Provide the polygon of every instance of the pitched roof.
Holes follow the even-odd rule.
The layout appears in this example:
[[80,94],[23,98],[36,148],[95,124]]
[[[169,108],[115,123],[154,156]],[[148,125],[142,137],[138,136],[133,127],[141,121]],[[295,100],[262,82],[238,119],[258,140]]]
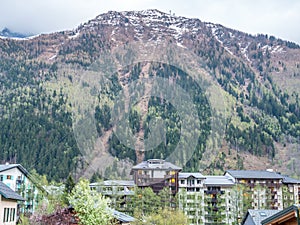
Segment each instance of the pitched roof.
[[1,165],[0,166],[0,172],[2,172],[7,170],[12,169],[16,167],[21,171],[22,171],[27,177],[29,173],[28,172],[21,164],[3,164]]
[[39,181],[36,181],[32,175],[20,164],[4,164],[0,165],[0,172],[3,172],[14,168],[18,168],[22,173],[34,183],[37,187],[40,190],[44,192],[46,192],[46,190],[37,182]]
[[283,176],[283,183],[288,184],[300,184],[300,180],[295,179],[287,176]]
[[25,201],[25,199],[15,192],[10,188],[6,185],[4,183],[0,182],[0,193],[4,198],[9,199],[24,201]]
[[261,221],[275,214],[281,210],[258,210],[248,209],[247,213],[243,219],[242,223],[240,224],[245,225],[261,225]]
[[231,175],[233,177],[239,179],[279,179],[277,180],[283,179],[283,176],[277,173],[268,171],[250,170],[228,170],[224,173],[226,174],[227,173]]
[[135,186],[135,184],[133,180],[108,180],[95,184],[106,186]]
[[185,179],[189,177],[193,177],[199,179],[205,179],[205,177],[200,173],[194,173],[180,172],[178,176],[180,180],[181,179]]
[[116,210],[113,210],[113,214],[114,218],[115,218],[120,221],[124,223],[127,223],[132,222],[136,219],[124,213],[120,212]]
[[289,207],[284,209],[285,210],[281,210],[271,216],[270,216],[262,221],[261,222],[262,225],[268,224],[269,223],[275,220],[279,219],[288,214],[289,214],[294,211],[299,211],[300,209],[300,205],[293,205]]
[[228,177],[226,176],[205,176],[206,178],[204,181],[205,185],[208,186],[217,186],[215,185],[222,186],[230,186],[234,185],[234,181]]
[[182,168],[175,165],[171,163],[164,160],[158,159],[150,159],[146,161],[144,161],[140,163],[135,166],[132,167],[132,170],[136,170],[140,169],[147,170],[182,170]]

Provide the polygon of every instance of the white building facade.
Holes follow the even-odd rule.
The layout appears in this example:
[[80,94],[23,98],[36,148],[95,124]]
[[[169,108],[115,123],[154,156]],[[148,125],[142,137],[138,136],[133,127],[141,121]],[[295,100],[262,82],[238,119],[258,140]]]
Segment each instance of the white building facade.
[[5,184],[20,195],[26,200],[18,204],[18,213],[27,213],[32,214],[36,209],[38,204],[43,198],[43,194],[42,187],[38,186],[36,182],[33,181],[33,179],[27,171],[22,165],[18,164],[7,164],[3,165],[0,165],[0,181]]
[[19,195],[2,182],[0,182],[0,224],[3,225],[16,225],[17,219],[17,208],[18,202],[21,202],[25,200]]

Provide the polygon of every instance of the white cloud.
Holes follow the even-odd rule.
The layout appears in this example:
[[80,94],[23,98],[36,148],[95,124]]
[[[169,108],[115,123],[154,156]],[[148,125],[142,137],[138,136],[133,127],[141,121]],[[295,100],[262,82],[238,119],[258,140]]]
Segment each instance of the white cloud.
[[177,0],[166,0],[162,1],[156,0],[105,0],[42,0],[28,0],[24,1],[20,0],[10,0],[1,3],[0,14],[0,28],[8,27],[15,31],[35,33],[56,31],[55,30],[71,29],[86,21],[95,17],[99,14],[112,10],[122,11],[125,10],[138,10],[151,8],[155,8],[167,12],[170,10],[178,15],[189,17],[195,17],[205,21],[219,23],[229,27],[254,34],[261,33],[265,33],[300,43],[300,30],[298,29],[300,20],[300,1],[294,0],[285,1],[281,0],[216,0],[212,1],[208,0],[191,0],[187,1]]

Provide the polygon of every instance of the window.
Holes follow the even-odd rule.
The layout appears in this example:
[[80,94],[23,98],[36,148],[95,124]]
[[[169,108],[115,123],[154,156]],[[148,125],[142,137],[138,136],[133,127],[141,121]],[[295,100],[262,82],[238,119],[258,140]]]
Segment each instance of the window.
[[11,222],[15,221],[15,215],[16,209],[14,208],[4,208],[3,222]]
[[186,199],[193,200],[195,200],[195,195],[187,195]]
[[197,180],[197,184],[201,184],[201,180]]
[[266,217],[268,215],[264,212],[261,212],[259,213],[261,217]]
[[10,213],[10,211],[13,209],[8,208],[4,208],[4,211],[3,222],[8,222],[13,221],[11,219],[13,218],[9,216],[11,216]]
[[15,208],[11,208],[10,217],[10,221],[14,221],[15,219]]
[[181,184],[185,184],[185,180],[181,180]]
[[4,214],[3,218],[3,222],[6,222],[5,217],[6,219],[6,212],[7,214],[6,210],[8,209],[4,208],[4,212],[3,216]]
[[3,181],[3,175],[0,175],[0,181]]
[[12,176],[11,175],[7,175],[7,180],[11,180],[12,178]]
[[10,221],[9,220],[10,209],[8,207],[7,209],[6,222]]

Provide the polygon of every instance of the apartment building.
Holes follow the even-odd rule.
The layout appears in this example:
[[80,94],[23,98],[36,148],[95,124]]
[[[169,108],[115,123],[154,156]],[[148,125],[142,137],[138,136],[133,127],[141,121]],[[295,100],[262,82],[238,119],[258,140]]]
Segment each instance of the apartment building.
[[179,173],[179,189],[178,194],[179,208],[183,210],[187,216],[189,220],[189,224],[197,225],[202,224],[212,225],[213,224],[221,224],[219,225],[231,224],[234,220],[232,206],[233,208],[233,202],[230,202],[230,197],[232,188],[235,184],[229,177],[223,176],[204,176],[200,173]]
[[300,180],[294,179],[287,176],[283,176],[283,180],[282,181],[283,185],[282,189],[283,207],[284,208],[286,208],[294,204],[300,204]]
[[106,181],[94,183],[91,183],[90,186],[91,189],[96,191],[107,197],[111,200],[110,206],[113,208],[117,208],[119,211],[133,214],[132,207],[128,206],[128,203],[133,195],[135,194],[135,184],[133,180],[106,180]]
[[261,210],[280,210],[290,205],[299,203],[300,187],[300,181],[271,171],[232,170],[228,170],[221,176],[205,176],[200,173],[179,173],[178,185],[179,189],[178,194],[179,206],[185,213],[189,220],[190,224],[203,224],[207,225],[218,224],[222,225],[229,224],[237,224],[241,223],[243,216],[248,209]]
[[282,182],[283,178],[280,174],[270,171],[262,171],[240,170],[229,170],[225,172],[225,175],[232,178],[236,184],[242,184],[247,188],[243,192],[249,194],[253,200],[251,206],[252,209],[272,209],[276,210],[279,209],[283,209],[282,196],[282,187],[283,183]]
[[179,208],[183,210],[187,216],[191,224],[201,224],[201,223],[204,219],[204,183],[205,177],[200,173],[179,173],[178,178],[178,184],[179,188],[178,193],[178,202]]
[[[189,224],[196,225],[229,225],[240,224],[248,210],[282,210],[283,208],[293,204],[299,204],[300,194],[300,181],[269,170],[265,171],[243,170],[228,170],[221,176],[210,176],[204,175],[198,172],[194,173],[185,172],[181,172],[181,168],[171,163],[158,159],[150,159],[137,165],[132,168],[131,173],[133,176],[133,181],[129,181],[133,188],[134,185],[142,188],[151,187],[155,193],[159,193],[163,188],[168,187],[172,192],[174,197],[177,193],[178,204],[179,208],[184,211],[189,220]],[[107,185],[102,184],[102,194],[106,191],[109,196],[111,192],[117,193],[114,190],[123,191],[122,187],[127,187],[125,184],[116,186],[108,181]]]

